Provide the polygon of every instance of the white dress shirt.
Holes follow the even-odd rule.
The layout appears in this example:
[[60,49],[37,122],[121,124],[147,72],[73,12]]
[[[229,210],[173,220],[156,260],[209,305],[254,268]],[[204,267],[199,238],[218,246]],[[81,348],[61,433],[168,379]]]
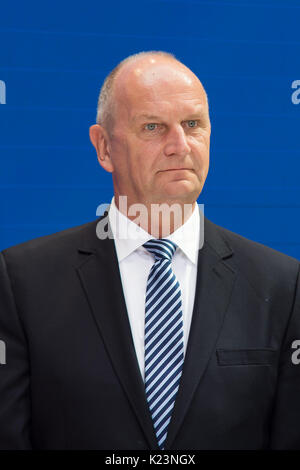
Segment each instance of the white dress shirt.
[[[113,196],[109,211],[109,221],[114,239],[125,300],[136,354],[142,376],[144,380],[144,336],[145,314],[145,302],[147,281],[151,268],[155,261],[154,256],[141,245],[154,237],[124,215],[117,209]],[[186,222],[169,236],[165,238],[175,242],[178,247],[172,259],[172,269],[180,285],[181,290],[184,334],[184,352],[185,354],[188,339],[194,303],[196,283],[200,228],[200,217],[197,203],[192,213]],[[129,233],[135,234],[131,237],[124,237]]]

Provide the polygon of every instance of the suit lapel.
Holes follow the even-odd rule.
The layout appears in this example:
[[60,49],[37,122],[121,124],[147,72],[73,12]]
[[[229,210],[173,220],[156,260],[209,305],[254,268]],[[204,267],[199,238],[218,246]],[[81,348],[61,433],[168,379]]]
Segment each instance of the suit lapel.
[[146,399],[143,379],[140,372],[133,342],[119,270],[117,257],[113,240],[108,238],[100,241],[96,237],[96,225],[93,225],[93,233],[89,233],[80,251],[84,256],[84,260],[77,269],[80,278],[99,332],[124,391],[139,422],[151,449],[158,449],[157,443]]
[[[157,442],[146,398],[143,381],[140,372],[133,342],[122,286],[114,243],[113,239],[98,240],[96,236],[96,224],[91,224],[81,248],[83,259],[77,269],[80,278],[100,335],[103,341],[116,373],[151,449],[158,449]],[[198,261],[197,281],[193,314],[181,381],[168,431],[165,449],[170,448],[178,433],[190,406],[196,389],[201,380],[215,347],[229,303],[236,275],[233,269],[224,261],[232,255],[232,251],[220,235],[217,227],[205,218],[205,239],[203,248],[199,250]]]
[[215,349],[215,345],[222,327],[224,316],[228,307],[235,279],[235,272],[224,260],[231,255],[232,251],[220,236],[215,225],[205,219],[204,231],[205,235],[205,240],[203,248],[199,250],[197,280],[193,314],[181,381],[168,430],[165,448],[170,448],[181,426],[192,401],[195,391],[204,373],[209,360]]

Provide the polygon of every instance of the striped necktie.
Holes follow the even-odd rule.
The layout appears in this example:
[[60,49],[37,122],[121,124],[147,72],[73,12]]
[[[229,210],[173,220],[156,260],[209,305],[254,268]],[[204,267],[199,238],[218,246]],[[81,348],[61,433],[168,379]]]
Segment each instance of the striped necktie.
[[167,436],[167,432],[179,385],[184,358],[182,307],[180,286],[172,270],[171,261],[177,247],[175,243],[165,239],[153,239],[142,245],[155,256],[155,262],[150,271],[147,283],[145,311],[145,388],[147,400],[152,418],[155,431],[160,449],[164,450],[164,443]]

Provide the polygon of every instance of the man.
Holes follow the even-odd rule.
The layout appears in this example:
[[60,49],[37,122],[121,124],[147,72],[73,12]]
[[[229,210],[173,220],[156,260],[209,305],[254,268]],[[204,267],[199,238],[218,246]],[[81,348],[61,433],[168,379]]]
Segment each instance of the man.
[[[0,337],[6,348],[6,361],[0,367],[0,447],[7,449],[177,449],[300,449],[299,419],[300,368],[297,351],[300,337],[299,261],[218,227],[200,215],[196,201],[203,187],[209,167],[210,122],[206,94],[198,78],[171,55],[159,51],[131,56],[120,64],[105,81],[99,99],[97,122],[89,131],[102,167],[113,174],[114,196],[108,214],[98,221],[6,249],[1,255],[0,284]],[[157,205],[164,205],[157,218]],[[201,236],[204,223],[204,242]]]

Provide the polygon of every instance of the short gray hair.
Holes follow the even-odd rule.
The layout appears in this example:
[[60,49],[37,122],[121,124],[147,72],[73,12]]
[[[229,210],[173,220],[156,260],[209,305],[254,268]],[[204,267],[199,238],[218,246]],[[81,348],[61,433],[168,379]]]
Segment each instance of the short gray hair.
[[114,102],[113,99],[113,85],[117,74],[124,65],[130,62],[133,62],[142,57],[157,55],[169,58],[175,60],[179,62],[173,54],[168,52],[160,51],[144,51],[129,56],[120,62],[108,75],[105,79],[101,88],[98,100],[97,112],[96,123],[108,127],[112,122]]
[[[123,66],[128,63],[133,62],[137,60],[142,57],[153,56],[154,55],[165,57],[175,61],[180,64],[185,65],[181,61],[176,58],[174,54],[168,52],[162,51],[143,51],[129,56],[123,60],[109,73],[105,79],[101,88],[98,100],[97,110],[96,123],[102,125],[109,131],[110,128],[112,128],[113,121],[114,109],[115,104],[113,96],[113,87],[115,80],[116,76]],[[208,107],[208,99],[206,91],[203,86],[203,88],[206,100]]]

